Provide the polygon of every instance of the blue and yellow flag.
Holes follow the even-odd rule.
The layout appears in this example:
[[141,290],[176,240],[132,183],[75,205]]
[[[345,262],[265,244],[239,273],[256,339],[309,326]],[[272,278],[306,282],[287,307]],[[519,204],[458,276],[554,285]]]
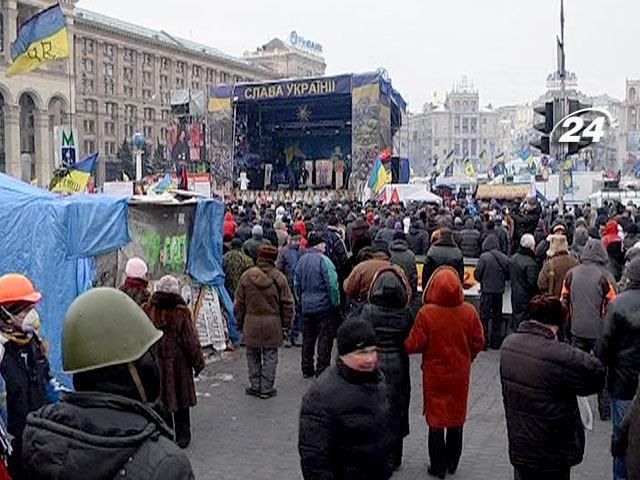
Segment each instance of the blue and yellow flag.
[[445,165],[444,176],[447,177],[452,177],[454,172],[454,159],[453,155],[454,153],[454,149],[452,149],[446,156],[444,161]]
[[464,167],[465,175],[470,178],[472,178],[476,176],[475,168],[472,161],[471,160],[468,155],[469,154],[465,154],[464,163]]
[[12,62],[8,69],[7,74],[9,76],[25,73],[38,68],[46,62],[69,57],[69,48],[67,24],[61,6],[58,4],[40,12],[21,25],[16,39],[11,46],[11,56]]
[[87,157],[83,160],[70,167],[64,172],[52,181],[50,191],[58,193],[76,193],[85,191],[87,187],[98,157],[98,152]]
[[391,183],[392,178],[392,174],[385,166],[382,161],[380,157],[378,157],[374,165],[373,171],[368,183],[368,187],[373,191],[377,193],[387,184]]

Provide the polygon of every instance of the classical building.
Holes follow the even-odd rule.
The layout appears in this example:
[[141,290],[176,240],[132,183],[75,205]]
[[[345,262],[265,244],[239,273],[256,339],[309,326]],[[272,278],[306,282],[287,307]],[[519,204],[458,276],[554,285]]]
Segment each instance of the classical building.
[[[76,83],[77,99],[76,103],[77,125],[82,155],[99,150],[106,161],[115,159],[118,148],[125,140],[129,141],[136,132],[142,133],[153,148],[166,145],[171,116],[171,90],[207,91],[220,84],[229,84],[276,78],[276,73],[245,58],[235,58],[220,51],[164,32],[145,28],[81,9],[76,7],[74,31]],[[98,184],[103,178],[104,172],[98,171]]]
[[621,106],[619,114],[621,135],[621,149],[624,154],[623,159],[627,164],[625,170],[629,170],[637,160],[640,160],[640,80],[626,80],[625,91],[625,99]]
[[312,77],[322,76],[325,74],[326,66],[322,53],[322,47],[316,43],[311,44],[298,36],[296,32],[291,32],[288,42],[276,38],[252,52],[244,52],[244,58],[256,64],[266,68],[283,78]]
[[[459,161],[466,156],[477,164],[479,172],[483,172],[493,156],[498,153],[499,116],[491,105],[484,107],[480,106],[479,93],[464,76],[461,81],[455,83],[451,91],[447,93],[444,102],[440,102],[435,95],[431,102],[425,104],[422,113],[409,117],[408,151],[415,156],[415,163],[424,172],[429,172],[437,156],[438,162],[438,169],[442,170],[442,161],[452,149],[454,158]],[[480,161],[480,155],[486,151],[486,161]],[[399,135],[407,135],[406,130]]]
[[[43,186],[47,183],[53,171],[53,132],[55,126],[69,124],[68,114],[73,96],[74,86],[69,77],[69,62],[62,61],[46,64],[39,69],[28,74],[11,77],[5,76],[10,60],[10,44],[15,40],[19,25],[41,10],[52,5],[52,1],[32,0],[25,2],[10,0],[2,0],[0,10],[0,171],[29,182],[36,181]],[[73,28],[73,11],[75,0],[62,0],[61,4],[71,28]]]

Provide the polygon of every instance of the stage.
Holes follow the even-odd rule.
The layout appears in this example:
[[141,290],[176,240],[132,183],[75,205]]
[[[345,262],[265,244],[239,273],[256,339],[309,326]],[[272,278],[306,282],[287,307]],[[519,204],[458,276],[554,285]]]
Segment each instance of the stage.
[[220,86],[213,89],[209,105],[210,115],[211,146],[214,153],[215,174],[234,188],[242,190],[350,190],[365,182],[378,153],[392,144],[393,135],[398,131],[406,105],[399,93],[394,90],[383,71],[360,75],[342,75],[330,77]]

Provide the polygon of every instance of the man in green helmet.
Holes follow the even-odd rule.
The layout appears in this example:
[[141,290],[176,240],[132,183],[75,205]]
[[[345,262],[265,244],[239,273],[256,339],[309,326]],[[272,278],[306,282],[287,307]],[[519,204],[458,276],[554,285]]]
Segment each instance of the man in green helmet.
[[113,288],[95,288],[79,296],[68,309],[64,322],[63,339],[63,369],[72,375],[76,392],[63,394],[61,403],[44,407],[29,415],[24,435],[23,462],[26,478],[33,480],[60,478],[67,480],[112,480],[116,478],[132,478],[138,480],[192,480],[194,476],[190,463],[185,454],[170,440],[173,434],[150,405],[158,398],[160,389],[159,370],[151,349],[162,336],[139,306],[125,294]]

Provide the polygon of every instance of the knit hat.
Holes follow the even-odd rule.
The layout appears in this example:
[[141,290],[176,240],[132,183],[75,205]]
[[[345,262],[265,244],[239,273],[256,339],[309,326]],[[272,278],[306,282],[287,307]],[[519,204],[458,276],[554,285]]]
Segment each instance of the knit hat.
[[564,252],[568,253],[568,247],[567,236],[560,234],[549,235],[549,239],[550,245],[547,254],[548,257],[552,257],[559,253]]
[[258,248],[257,254],[257,258],[258,262],[262,260],[270,261],[275,263],[277,259],[278,255],[278,248],[274,246],[270,245],[263,245]]
[[257,236],[262,236],[263,234],[263,230],[262,226],[258,225],[254,225],[252,229],[252,235],[254,236],[259,235]]
[[349,319],[342,323],[337,332],[337,343],[339,356],[343,356],[353,352],[367,347],[376,346],[377,342],[376,335],[371,323],[360,319]]
[[376,238],[372,243],[372,249],[374,253],[383,253],[388,254],[389,252],[389,246],[388,242],[381,238]]
[[326,243],[324,238],[319,234],[316,232],[311,232],[308,236],[307,243],[308,241],[308,246],[311,248],[318,246],[319,244]]
[[180,293],[180,288],[178,280],[173,276],[169,275],[165,275],[159,280],[156,287],[159,292],[178,294]]
[[125,273],[128,278],[135,278],[144,279],[148,271],[148,268],[145,261],[138,257],[134,257],[129,259],[126,265],[125,269]]

